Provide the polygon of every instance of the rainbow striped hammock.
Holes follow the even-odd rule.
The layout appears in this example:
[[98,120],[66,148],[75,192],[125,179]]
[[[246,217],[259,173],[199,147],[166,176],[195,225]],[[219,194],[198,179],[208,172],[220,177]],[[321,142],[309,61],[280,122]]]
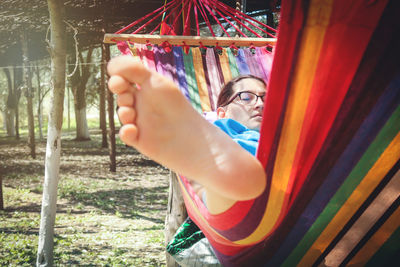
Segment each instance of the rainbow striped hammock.
[[268,184],[264,193],[256,199],[237,203],[225,213],[210,215],[200,199],[196,197],[185,177],[179,179],[189,215],[204,232],[224,266],[306,266],[323,264],[327,266],[351,265],[381,266],[398,261],[400,246],[400,170],[400,30],[400,1],[333,0],[319,1],[305,1],[283,0],[278,41],[270,78],[269,68],[272,57],[264,48],[257,48],[254,53],[249,48],[239,49],[237,57],[228,49],[223,49],[221,55],[210,48],[201,53],[199,48],[192,48],[187,55],[180,47],[174,47],[171,54],[155,46],[152,51],[138,45],[124,51],[140,57],[146,65],[174,79],[186,96],[200,112],[214,109],[220,84],[241,73],[253,73],[269,81],[259,148],[257,156],[265,168]]

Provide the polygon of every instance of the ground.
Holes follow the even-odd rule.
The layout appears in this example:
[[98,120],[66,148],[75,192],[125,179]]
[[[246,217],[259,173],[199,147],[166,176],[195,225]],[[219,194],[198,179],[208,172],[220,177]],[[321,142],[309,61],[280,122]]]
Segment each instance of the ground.
[[[117,146],[117,173],[109,172],[109,161],[108,150],[101,147],[101,139],[98,131],[91,134],[92,141],[79,142],[73,141],[73,133],[63,135],[58,201],[55,229],[54,263],[58,266],[113,266],[117,265],[138,266],[165,266],[164,227],[168,194],[168,170],[120,143]],[[45,141],[38,142],[36,147],[37,159],[31,159],[25,137],[20,142],[0,135],[0,174],[3,180],[4,210],[0,212],[0,266],[33,266],[36,260],[43,180],[44,176]]]

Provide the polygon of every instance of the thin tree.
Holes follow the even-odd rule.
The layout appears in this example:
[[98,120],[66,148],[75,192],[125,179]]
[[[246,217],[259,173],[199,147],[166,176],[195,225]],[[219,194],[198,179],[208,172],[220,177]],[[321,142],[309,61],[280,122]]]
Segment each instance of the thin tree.
[[2,175],[0,171],[0,210],[4,210],[3,194],[2,181]]
[[13,70],[14,75],[13,80],[13,84],[15,99],[16,103],[15,110],[15,131],[16,135],[15,136],[18,141],[20,139],[19,128],[19,103],[21,95],[21,89],[23,86],[22,70],[20,68],[14,67]]
[[33,108],[33,98],[34,92],[32,86],[32,80],[31,67],[29,66],[28,49],[28,42],[25,30],[21,35],[22,48],[23,62],[23,77],[24,83],[25,95],[27,99],[27,103],[28,125],[28,145],[30,149],[30,154],[32,158],[36,158],[35,143],[34,121]]
[[45,162],[45,176],[43,190],[43,194],[37,258],[37,266],[53,266],[53,255],[54,241],[53,241],[57,199],[57,190],[59,178],[61,143],[61,133],[63,117],[63,107],[65,87],[66,67],[65,26],[63,20],[64,0],[47,0],[50,17],[50,25],[51,39],[50,43],[51,63],[51,69],[52,81],[51,102],[48,124],[47,144]]
[[8,93],[6,105],[6,126],[7,136],[14,136],[16,135],[15,130],[15,123],[14,125],[15,119],[16,108],[17,104],[16,95],[13,88],[13,82],[10,71],[8,68],[4,68],[4,72],[6,76],[8,84]]
[[102,44],[101,52],[101,66],[100,64],[101,72],[101,76],[99,90],[99,103],[100,127],[102,134],[102,147],[105,148],[108,146],[107,137],[107,132],[106,111],[106,92],[107,88],[105,80],[106,70],[105,48],[105,44]]
[[[109,145],[110,167],[110,171],[112,172],[116,172],[116,141],[115,136],[116,130],[115,132],[114,113],[114,101],[113,94],[109,91],[108,90],[107,95],[108,110],[109,132]],[[109,45],[103,43],[102,48],[102,52],[104,55],[105,60],[108,62],[110,59],[110,50]]]

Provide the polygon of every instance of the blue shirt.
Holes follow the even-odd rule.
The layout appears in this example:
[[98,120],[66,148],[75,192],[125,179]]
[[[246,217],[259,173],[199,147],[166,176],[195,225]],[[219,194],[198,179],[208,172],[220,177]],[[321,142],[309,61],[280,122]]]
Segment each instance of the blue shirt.
[[214,124],[226,133],[236,142],[245,149],[253,155],[255,155],[258,145],[260,134],[258,131],[249,129],[242,124],[234,120],[230,119],[219,119],[214,122]]

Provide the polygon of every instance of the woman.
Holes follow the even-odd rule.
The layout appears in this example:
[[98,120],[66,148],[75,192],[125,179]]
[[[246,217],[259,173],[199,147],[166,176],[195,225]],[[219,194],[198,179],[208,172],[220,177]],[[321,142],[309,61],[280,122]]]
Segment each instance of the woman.
[[[262,79],[252,75],[244,75],[235,78],[226,84],[221,91],[217,103],[217,115],[220,120],[214,123],[223,130],[227,127],[221,127],[220,125],[228,125],[236,131],[236,133],[246,132],[252,135],[250,140],[258,142],[259,137],[258,132],[260,130],[262,119],[262,115],[264,104],[264,100],[266,92],[266,83]],[[254,155],[255,155],[257,144],[253,144],[255,147],[249,151]],[[228,132],[227,133],[234,139],[236,138]],[[244,135],[244,139],[251,136]],[[239,144],[243,140],[238,140]]]
[[[266,187],[266,181],[263,167],[257,159],[241,147],[228,136],[232,127],[221,127],[222,131],[208,122],[194,110],[173,82],[156,73],[147,69],[138,61],[128,56],[121,56],[111,60],[108,66],[110,90],[117,94],[118,114],[123,125],[120,131],[120,139],[152,159],[195,182],[201,184],[204,188],[208,209],[211,214],[217,214],[225,211],[237,201],[253,199],[260,195]],[[265,92],[265,86],[260,80],[244,78],[233,84],[231,98],[221,96],[222,100],[217,112],[219,118],[226,118],[233,117],[241,124],[255,130],[259,129],[261,121],[262,102]],[[230,122],[222,122],[226,125],[230,126]]]
[[[237,143],[242,147],[255,156],[259,138],[259,132],[261,124],[264,104],[264,100],[266,92],[266,83],[262,79],[252,75],[243,75],[235,78],[230,81],[222,88],[217,101],[217,120],[213,123],[227,134]],[[192,183],[198,195],[202,198],[205,204],[207,196],[203,192],[201,187],[196,186]]]

